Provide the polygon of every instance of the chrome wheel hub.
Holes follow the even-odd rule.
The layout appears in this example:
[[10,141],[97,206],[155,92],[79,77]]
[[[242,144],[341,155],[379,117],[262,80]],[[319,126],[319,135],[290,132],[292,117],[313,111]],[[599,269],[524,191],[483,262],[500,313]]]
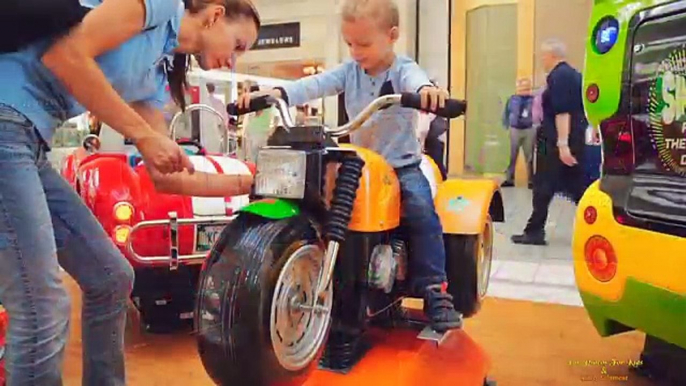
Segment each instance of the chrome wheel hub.
[[317,245],[304,245],[296,250],[287,260],[277,280],[272,301],[270,317],[270,334],[272,343],[277,359],[282,367],[290,371],[297,371],[306,367],[315,359],[317,354],[324,343],[330,321],[333,296],[330,285],[323,297],[318,298],[315,293],[324,255],[323,249]]

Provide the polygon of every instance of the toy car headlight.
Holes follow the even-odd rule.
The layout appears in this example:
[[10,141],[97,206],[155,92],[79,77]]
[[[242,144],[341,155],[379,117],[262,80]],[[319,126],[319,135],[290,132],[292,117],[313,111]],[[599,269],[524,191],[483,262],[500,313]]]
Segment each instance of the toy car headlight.
[[129,221],[133,217],[134,211],[133,207],[129,202],[121,201],[114,205],[114,216],[116,220],[123,222]]
[[255,194],[260,196],[297,199],[304,199],[306,178],[306,152],[288,149],[271,149],[267,148],[259,151],[257,159],[257,173],[255,179]]

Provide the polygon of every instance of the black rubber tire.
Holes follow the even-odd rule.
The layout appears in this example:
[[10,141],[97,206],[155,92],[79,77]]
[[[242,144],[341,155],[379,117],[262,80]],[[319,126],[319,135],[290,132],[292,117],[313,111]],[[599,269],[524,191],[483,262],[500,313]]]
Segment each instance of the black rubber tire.
[[[480,309],[482,303],[483,297],[479,295],[477,262],[479,253],[481,248],[479,235],[464,235],[446,234],[444,237],[446,253],[446,272],[448,279],[448,291],[453,297],[454,305],[457,311],[461,312],[465,318],[475,315]],[[489,217],[487,221],[492,232],[493,224]]]
[[[225,228],[210,254],[201,273],[195,312],[195,327],[200,358],[209,376],[219,385],[244,385],[248,386],[277,385],[301,385],[316,368],[324,348],[324,344],[310,365],[299,371],[293,372],[283,368],[276,358],[270,336],[270,315],[272,299],[279,273],[295,248],[308,244],[323,244],[316,228],[308,218],[303,216],[277,221],[267,220],[251,214],[241,214]],[[209,305],[211,293],[219,294],[219,304],[214,309]],[[214,283],[214,291],[205,290],[209,279]],[[204,320],[209,315],[214,315],[215,321]]]

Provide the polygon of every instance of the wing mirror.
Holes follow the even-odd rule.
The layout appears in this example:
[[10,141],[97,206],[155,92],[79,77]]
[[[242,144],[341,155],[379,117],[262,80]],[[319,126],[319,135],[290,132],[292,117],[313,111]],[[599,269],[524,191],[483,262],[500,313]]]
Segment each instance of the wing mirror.
[[100,139],[97,135],[93,134],[88,134],[84,139],[82,144],[84,149],[91,154],[97,152],[101,147],[101,143]]

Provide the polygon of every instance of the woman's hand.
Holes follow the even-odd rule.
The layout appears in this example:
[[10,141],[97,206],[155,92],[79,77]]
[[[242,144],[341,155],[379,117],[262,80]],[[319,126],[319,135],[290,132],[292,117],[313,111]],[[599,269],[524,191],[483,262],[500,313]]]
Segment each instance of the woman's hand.
[[446,99],[449,99],[450,95],[447,91],[433,86],[426,86],[422,87],[419,93],[421,97],[421,108],[424,110],[428,110],[434,112],[439,108],[444,108]]
[[162,174],[170,174],[180,172],[186,170],[191,174],[195,171],[192,163],[181,147],[174,141],[168,137],[158,132],[153,133],[134,140],[135,145],[139,151],[146,165]]

